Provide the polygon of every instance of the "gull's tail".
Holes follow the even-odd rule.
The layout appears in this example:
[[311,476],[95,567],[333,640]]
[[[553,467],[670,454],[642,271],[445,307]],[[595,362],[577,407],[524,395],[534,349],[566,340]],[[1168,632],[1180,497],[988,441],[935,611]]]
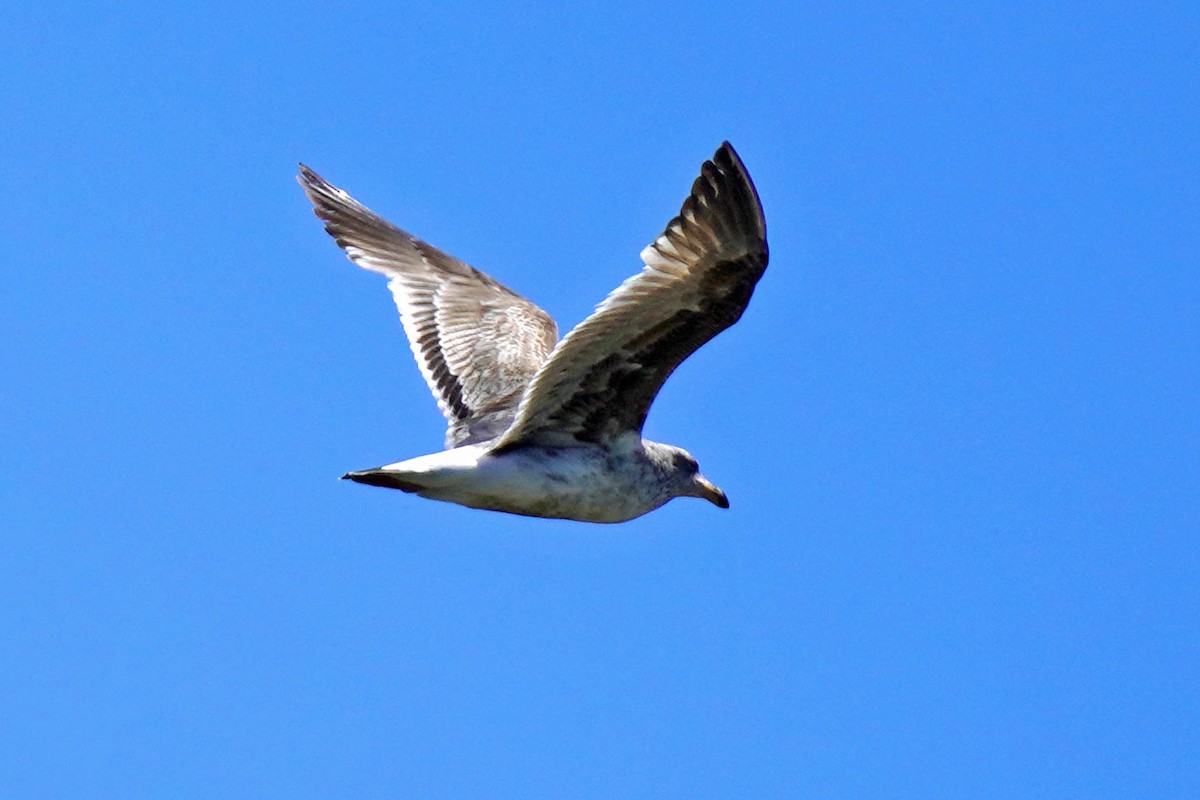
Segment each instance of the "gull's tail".
[[398,473],[381,468],[350,472],[342,476],[342,479],[379,487],[397,489],[407,493],[415,493],[420,491],[423,487],[418,484],[404,480]]

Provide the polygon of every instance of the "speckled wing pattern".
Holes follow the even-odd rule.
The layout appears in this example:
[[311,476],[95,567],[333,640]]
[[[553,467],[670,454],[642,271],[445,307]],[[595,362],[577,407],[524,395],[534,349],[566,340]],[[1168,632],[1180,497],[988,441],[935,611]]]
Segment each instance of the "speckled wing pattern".
[[703,167],[679,213],[656,240],[641,253],[645,268],[611,293],[593,313],[558,343],[529,385],[514,422],[495,445],[497,451],[524,446],[569,446],[580,442],[608,445],[625,433],[640,433],[649,409],[665,380],[689,355],[739,319],[768,263],[765,221],[756,190],[735,150],[726,141]]
[[359,266],[386,275],[418,366],[448,423],[446,448],[494,439],[508,428],[530,381],[558,340],[556,324],[542,309],[481,272],[391,224],[301,164],[299,180],[326,229],[351,260]]

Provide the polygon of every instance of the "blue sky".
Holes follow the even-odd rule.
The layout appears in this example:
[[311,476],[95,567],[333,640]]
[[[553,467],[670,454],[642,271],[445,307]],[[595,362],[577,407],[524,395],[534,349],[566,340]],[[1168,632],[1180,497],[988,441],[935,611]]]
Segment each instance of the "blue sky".
[[[20,798],[659,797],[1184,798],[1200,795],[1200,543],[1200,262],[1200,14],[1194,4],[669,4],[148,4],[49,3],[10,7],[0,33],[4,270],[0,323],[0,795]],[[673,375],[649,417],[647,435],[688,448],[733,502],[729,512],[684,499],[620,527],[493,515],[337,481],[339,474],[438,449],[443,425],[409,355],[383,281],[348,264],[322,231],[293,177],[301,160],[394,221],[532,297],[568,329],[639,265],[637,254],[677,210],[699,165],[727,137],[739,149],[763,196],[773,259],[746,316]]]

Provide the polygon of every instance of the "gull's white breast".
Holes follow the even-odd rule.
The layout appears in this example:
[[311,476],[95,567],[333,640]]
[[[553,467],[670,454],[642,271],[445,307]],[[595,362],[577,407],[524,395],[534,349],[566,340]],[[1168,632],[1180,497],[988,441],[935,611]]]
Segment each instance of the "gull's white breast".
[[388,465],[380,469],[415,487],[414,494],[472,507],[531,516],[561,518],[606,523],[626,521],[659,507],[673,496],[641,453],[641,448],[616,452],[593,445],[555,448],[526,447],[493,455],[485,445],[469,445]]

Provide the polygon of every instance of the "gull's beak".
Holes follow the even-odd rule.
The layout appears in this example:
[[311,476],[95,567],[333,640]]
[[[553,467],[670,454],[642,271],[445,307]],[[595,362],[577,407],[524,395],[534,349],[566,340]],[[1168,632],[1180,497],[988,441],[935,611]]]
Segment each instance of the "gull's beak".
[[695,496],[705,499],[722,509],[728,509],[730,505],[727,497],[721,489],[700,474],[696,474],[693,479],[695,491]]

